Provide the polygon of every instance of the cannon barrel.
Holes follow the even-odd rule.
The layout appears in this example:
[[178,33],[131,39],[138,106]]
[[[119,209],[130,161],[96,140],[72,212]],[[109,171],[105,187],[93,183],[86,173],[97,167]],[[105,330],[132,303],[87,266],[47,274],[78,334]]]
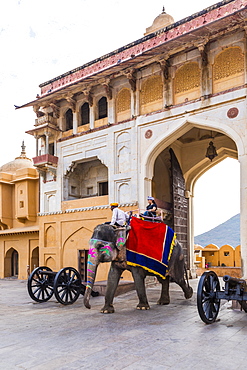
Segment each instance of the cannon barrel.
[[227,282],[231,285],[236,286],[238,284],[246,286],[246,281],[242,279],[232,277],[228,275],[226,275],[223,277],[223,281],[226,282]]

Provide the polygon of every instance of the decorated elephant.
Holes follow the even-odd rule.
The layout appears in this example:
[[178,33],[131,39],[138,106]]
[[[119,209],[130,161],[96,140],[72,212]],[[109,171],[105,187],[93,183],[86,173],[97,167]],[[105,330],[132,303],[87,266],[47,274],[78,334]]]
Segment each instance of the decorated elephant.
[[[98,265],[102,262],[111,262],[110,272],[109,270],[105,300],[105,304],[101,311],[103,313],[114,313],[113,299],[121,276],[125,269],[131,271],[134,280],[139,302],[136,309],[146,310],[150,308],[148,303],[145,286],[145,277],[148,275],[156,275],[158,280],[162,284],[161,295],[157,304],[166,305],[170,303],[169,290],[169,277],[181,287],[184,293],[186,299],[190,298],[193,294],[193,290],[185,280],[185,264],[183,251],[179,242],[175,239],[170,253],[167,273],[167,277],[155,274],[150,270],[141,267],[136,264],[126,263],[125,252],[126,228],[118,228],[114,229],[111,225],[102,224],[95,227],[92,237],[89,243],[90,244],[88,260],[88,279],[86,289],[84,296],[84,304],[86,308],[91,308],[89,301],[91,292],[94,284]],[[146,225],[151,223],[147,222]]]

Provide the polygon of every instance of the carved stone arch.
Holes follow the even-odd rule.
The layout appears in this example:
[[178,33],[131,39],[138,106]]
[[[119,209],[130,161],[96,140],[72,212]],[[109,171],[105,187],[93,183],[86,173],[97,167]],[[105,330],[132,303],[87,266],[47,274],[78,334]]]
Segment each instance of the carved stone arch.
[[213,93],[215,93],[229,89],[235,87],[243,85],[245,80],[245,65],[244,54],[240,46],[232,46],[225,49],[216,55],[213,65]]
[[173,82],[174,92],[174,103],[177,104],[185,102],[191,100],[199,98],[201,94],[201,70],[198,62],[188,62],[177,69],[174,78]]
[[47,247],[55,247],[56,245],[56,233],[55,228],[51,225],[50,225],[46,228],[45,233],[45,241],[44,246]]
[[163,93],[164,87],[161,75],[153,75],[144,80],[142,83],[140,95],[140,110],[141,114],[145,114],[154,111],[161,109],[162,109],[163,105]]

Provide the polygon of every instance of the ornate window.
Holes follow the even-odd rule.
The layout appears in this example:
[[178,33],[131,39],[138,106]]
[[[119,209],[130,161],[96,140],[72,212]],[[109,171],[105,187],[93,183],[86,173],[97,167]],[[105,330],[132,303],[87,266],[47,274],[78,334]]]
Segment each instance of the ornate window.
[[72,129],[73,129],[73,114],[71,109],[68,109],[66,112],[65,116],[66,124],[66,131]]
[[174,103],[177,104],[182,103],[186,101],[192,100],[200,97],[201,75],[201,71],[197,62],[189,62],[179,68],[176,72],[174,79]]
[[238,86],[242,85],[244,82],[244,55],[240,47],[229,47],[217,55],[213,66],[213,91],[216,92],[222,91]]
[[108,108],[107,99],[106,97],[102,97],[98,102],[98,119],[101,119],[107,117],[108,113]]
[[141,105],[143,105],[157,101],[163,99],[163,86],[161,76],[153,76],[151,77],[150,77],[146,80],[143,83],[141,91]]
[[81,125],[84,125],[89,123],[89,103],[85,102],[81,107],[80,111],[81,119]]
[[118,93],[116,101],[116,111],[117,113],[121,113],[125,111],[130,110],[131,106],[131,94],[129,89],[125,88],[124,88]]
[[145,114],[154,111],[158,111],[156,110],[162,109],[163,103],[163,86],[162,79],[160,75],[155,75],[157,76],[152,76],[146,79],[143,83],[141,88],[140,101],[140,110],[141,114]]

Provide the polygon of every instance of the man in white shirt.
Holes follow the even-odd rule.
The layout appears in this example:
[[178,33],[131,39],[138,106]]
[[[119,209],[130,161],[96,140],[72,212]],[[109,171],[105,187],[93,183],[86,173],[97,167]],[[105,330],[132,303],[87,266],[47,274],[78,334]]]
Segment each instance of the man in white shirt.
[[110,225],[123,226],[125,225],[127,220],[128,220],[128,214],[118,208],[118,203],[111,203],[110,205],[112,212],[113,210],[112,218],[110,224]]

